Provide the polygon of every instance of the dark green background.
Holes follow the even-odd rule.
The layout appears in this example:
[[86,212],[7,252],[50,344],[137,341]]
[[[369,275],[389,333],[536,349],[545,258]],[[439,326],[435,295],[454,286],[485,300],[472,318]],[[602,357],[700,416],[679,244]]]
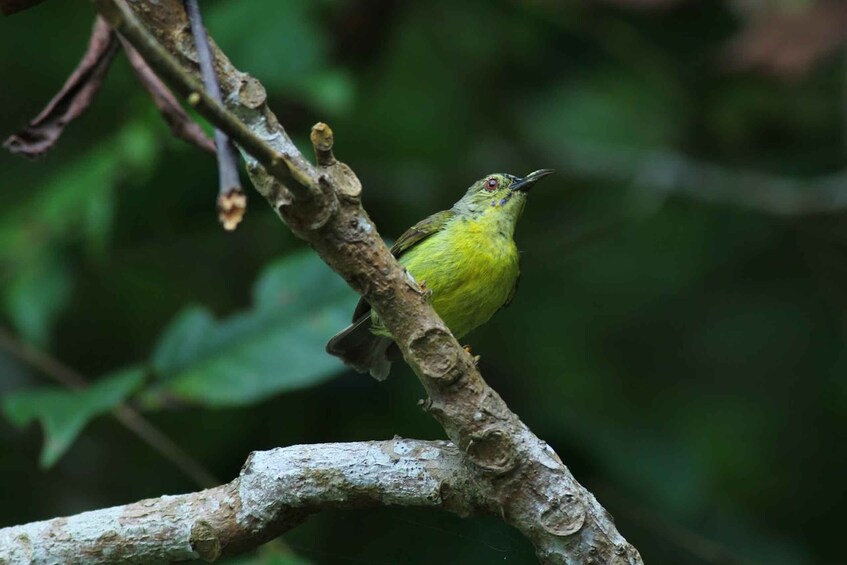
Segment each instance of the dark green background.
[[[364,183],[364,204],[384,236],[392,239],[425,215],[450,206],[472,181],[493,170],[521,174],[547,166],[559,171],[534,191],[516,236],[523,253],[521,287],[514,304],[469,338],[487,380],[535,432],[554,447],[582,483],[595,493],[648,563],[836,563],[843,560],[847,403],[844,319],[847,302],[847,231],[844,213],[776,216],[763,207],[738,205],[749,189],[765,204],[776,198],[768,186],[704,184],[683,194],[674,187],[692,181],[696,171],[677,168],[677,155],[724,166],[730,178],[743,169],[799,180],[798,190],[814,190],[814,179],[845,167],[845,76],[843,56],[830,57],[792,81],[727,69],[721,53],[745,23],[723,2],[688,2],[663,10],[635,10],[588,2],[402,2],[217,0],[203,3],[210,33],[238,65],[268,87],[271,105],[304,151],[310,126],[320,119],[333,125],[338,157],[352,166]],[[252,285],[266,264],[303,248],[251,189],[248,215],[235,234],[219,229],[213,207],[217,171],[211,157],[172,139],[120,54],[92,111],[70,127],[56,149],[35,163],[0,153],[0,277],[4,325],[93,380],[125,366],[148,365],[162,331],[187,304],[204,305],[221,318],[250,308]],[[442,430],[415,406],[423,391],[407,367],[398,365],[384,384],[341,370],[333,380],[230,408],[197,403],[149,410],[149,418],[224,481],[235,476],[250,450],[302,443],[409,437],[442,438]],[[20,429],[0,419],[0,527],[198,487],[109,417],[94,420],[54,468],[38,468],[42,434],[35,425]],[[315,563],[530,563],[533,551],[519,535],[494,518],[468,519],[406,509],[322,513],[283,539],[299,557]],[[93,13],[84,3],[54,1],[0,22],[0,137],[24,125],[56,91],[83,51]],[[52,382],[0,349],[0,393]],[[286,370],[286,351],[270,351],[256,378]]]

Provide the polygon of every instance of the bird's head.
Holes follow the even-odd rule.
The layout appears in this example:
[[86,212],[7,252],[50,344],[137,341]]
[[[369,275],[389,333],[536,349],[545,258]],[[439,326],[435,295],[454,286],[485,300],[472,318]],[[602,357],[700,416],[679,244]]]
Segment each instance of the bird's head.
[[540,179],[553,173],[553,169],[540,169],[522,178],[514,175],[503,173],[496,173],[488,175],[472,184],[463,197],[455,204],[453,209],[458,213],[476,217],[491,214],[506,220],[516,222],[525,205],[527,195],[530,190]]

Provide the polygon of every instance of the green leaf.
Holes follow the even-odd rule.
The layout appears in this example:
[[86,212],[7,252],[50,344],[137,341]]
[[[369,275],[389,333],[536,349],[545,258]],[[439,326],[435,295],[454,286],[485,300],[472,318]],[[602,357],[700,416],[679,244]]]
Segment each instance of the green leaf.
[[34,196],[0,214],[0,292],[4,308],[17,330],[29,340],[42,345],[47,344],[52,324],[67,305],[72,283],[71,271],[68,262],[59,254],[75,243],[82,243],[90,253],[102,254],[108,246],[115,203],[115,187],[125,181],[138,179],[154,166],[157,149],[153,129],[141,122],[129,122],[110,139],[97,145],[82,157],[61,168],[53,177],[30,191]]
[[17,426],[22,427],[35,420],[39,421],[43,429],[45,440],[40,459],[40,465],[44,468],[49,468],[61,457],[88,423],[97,416],[109,412],[122,402],[140,386],[144,378],[144,371],[139,368],[129,368],[103,378],[88,388],[80,391],[70,391],[54,387],[46,387],[7,394],[2,399],[2,410],[7,419]]
[[25,268],[14,274],[9,282],[2,290],[3,303],[10,320],[18,332],[29,341],[42,346],[48,342],[50,330],[54,322],[67,304],[71,294],[72,280],[68,263],[50,255],[27,264]]
[[355,97],[355,84],[352,76],[343,70],[337,69],[331,69],[305,77],[301,87],[305,98],[320,111],[336,116],[342,116],[348,113],[353,106]]
[[146,398],[154,403],[156,392],[166,392],[184,400],[215,406],[234,406],[254,403],[281,392],[315,385],[343,372],[343,365],[324,351],[325,341],[348,323],[355,299],[354,292],[311,251],[282,258],[268,266],[255,284],[253,308],[219,321],[204,307],[190,306],[178,315],[163,333],[152,355],[151,364],[161,384]]
[[[48,245],[78,237],[81,232],[92,246],[102,246],[110,234],[113,200],[113,191],[120,183],[142,177],[155,165],[156,147],[156,138],[152,128],[142,122],[130,122],[124,126],[111,138],[97,145],[84,156],[58,171],[56,175],[34,190],[35,197],[19,209],[4,217],[3,228],[23,229],[35,242]],[[0,250],[0,253],[14,253],[14,250]]]
[[330,54],[330,41],[322,17],[322,3],[311,0],[278,0],[272,3],[259,0],[242,0],[238,2],[223,2],[210,5],[206,21],[217,42],[233,60],[259,78],[271,94],[282,93],[313,107],[321,113],[336,115],[349,111],[354,101],[355,83],[350,75],[340,68],[332,66]]
[[680,120],[680,109],[677,100],[644,77],[603,69],[578,80],[569,80],[552,89],[547,90],[528,106],[522,119],[528,138],[556,146],[564,140],[593,145],[634,148],[642,151],[648,148],[662,148],[672,143],[678,135]]
[[176,373],[188,367],[195,362],[197,357],[196,352],[204,348],[204,341],[212,335],[216,323],[213,315],[205,307],[197,306],[189,306],[179,314],[164,331],[161,336],[152,357],[152,365],[155,373],[159,375],[166,375],[170,373]]

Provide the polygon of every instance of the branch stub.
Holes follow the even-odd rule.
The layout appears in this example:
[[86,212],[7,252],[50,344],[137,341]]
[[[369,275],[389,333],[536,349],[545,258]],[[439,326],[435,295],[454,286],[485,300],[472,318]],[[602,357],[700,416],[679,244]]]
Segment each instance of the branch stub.
[[255,78],[245,73],[241,80],[241,85],[238,91],[239,102],[246,107],[254,110],[262,106],[267,101],[267,94],[263,85]]
[[412,361],[427,377],[446,385],[453,384],[462,374],[458,367],[458,357],[452,343],[453,339],[451,334],[443,328],[437,327],[430,327],[422,333],[418,334],[412,338],[409,344],[409,349],[412,354]]
[[545,531],[557,536],[566,536],[574,534],[581,529],[585,521],[585,506],[582,500],[572,493],[567,493],[550,501],[548,508],[541,514],[540,522]]
[[513,469],[518,464],[515,455],[515,446],[508,434],[498,428],[492,427],[473,437],[466,448],[467,455],[475,465],[486,471],[497,474],[503,474]]
[[203,561],[209,562],[213,562],[219,558],[221,554],[221,545],[220,540],[214,528],[207,522],[203,520],[198,520],[192,527],[189,541],[193,549]]

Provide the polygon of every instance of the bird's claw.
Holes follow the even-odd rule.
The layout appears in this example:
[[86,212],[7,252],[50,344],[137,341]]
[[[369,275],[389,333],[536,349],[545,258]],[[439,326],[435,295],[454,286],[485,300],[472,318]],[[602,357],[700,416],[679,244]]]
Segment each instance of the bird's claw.
[[432,293],[431,289],[427,288],[425,279],[418,283],[411,273],[407,270],[405,270],[406,276],[411,287],[421,296],[424,301],[428,300]]
[[482,356],[478,355],[474,355],[472,354],[472,350],[470,345],[466,345],[462,347],[466,352],[472,356],[472,360],[474,364],[474,366],[477,366]]
[[424,279],[418,285],[420,290],[419,291],[423,301],[427,301],[431,297],[433,292],[432,289],[428,288]]

